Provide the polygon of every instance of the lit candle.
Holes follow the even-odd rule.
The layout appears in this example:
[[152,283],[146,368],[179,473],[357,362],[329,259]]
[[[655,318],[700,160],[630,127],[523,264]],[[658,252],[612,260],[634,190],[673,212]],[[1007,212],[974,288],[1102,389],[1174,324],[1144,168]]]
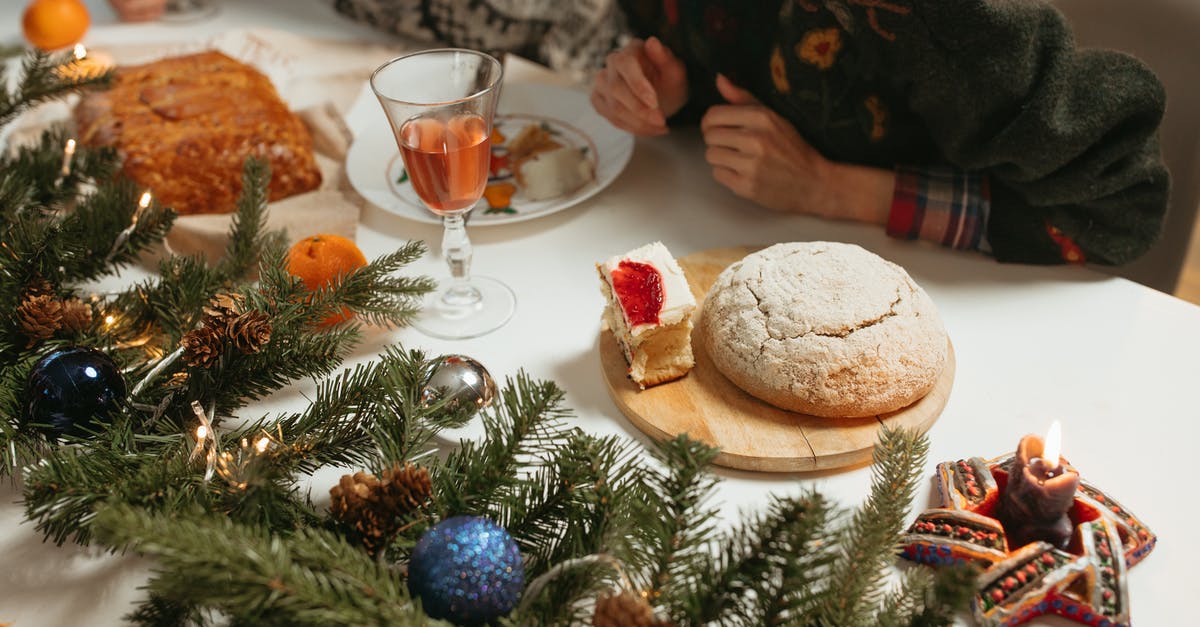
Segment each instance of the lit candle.
[[73,138],[67,140],[64,150],[60,173],[63,178],[69,175],[74,154],[76,150],[76,140]]
[[1061,459],[1061,425],[1055,420],[1045,440],[1035,435],[1027,435],[1021,439],[1014,459],[1008,470],[1008,481],[997,506],[996,517],[1004,526],[1010,550],[1014,550],[1028,543],[1041,540],[1060,548],[1065,548],[1071,537],[1073,526],[1069,516],[1079,482],[1078,472]]
[[92,53],[81,43],[76,43],[73,52],[74,60],[56,70],[62,77],[73,80],[80,80],[99,75],[105,72],[113,65],[112,58],[102,52]]

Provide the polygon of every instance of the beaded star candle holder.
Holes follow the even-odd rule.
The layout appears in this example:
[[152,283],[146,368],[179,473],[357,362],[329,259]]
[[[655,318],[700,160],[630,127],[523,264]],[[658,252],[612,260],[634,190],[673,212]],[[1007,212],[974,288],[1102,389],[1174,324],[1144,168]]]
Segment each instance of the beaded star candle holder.
[[1125,575],[1155,547],[1156,536],[1135,516],[1099,489],[1081,478],[1069,515],[1075,530],[1065,551],[1040,540],[1018,547],[1009,547],[1004,528],[993,514],[1007,483],[1013,455],[985,460],[977,457],[938,464],[936,480],[939,503],[919,516],[902,539],[902,555],[909,560],[934,565],[972,562],[982,569],[972,607],[975,620],[983,626],[1019,625],[1043,614],[1057,614],[1071,620],[1096,627],[1127,627],[1131,620]]

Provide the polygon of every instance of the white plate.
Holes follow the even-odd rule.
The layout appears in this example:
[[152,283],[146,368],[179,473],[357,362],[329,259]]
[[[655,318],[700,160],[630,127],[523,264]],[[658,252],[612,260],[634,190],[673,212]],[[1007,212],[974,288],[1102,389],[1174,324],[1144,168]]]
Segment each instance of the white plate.
[[[511,83],[503,86],[494,126],[509,140],[530,123],[544,124],[560,143],[584,149],[595,166],[596,178],[574,192],[555,198],[533,201],[524,198],[519,186],[508,207],[491,207],[484,199],[472,210],[471,227],[518,222],[555,213],[588,199],[609,185],[622,171],[631,157],[634,142],[631,135],[614,127],[594,111],[586,94],[570,88],[530,83]],[[364,198],[383,209],[400,216],[423,222],[441,224],[441,218],[425,209],[405,177],[403,165],[393,134],[379,105],[375,102],[378,114],[371,114],[359,129],[346,157],[346,169],[351,184]],[[511,175],[502,169],[488,184],[511,182]],[[503,151],[502,147],[494,147],[494,154]]]

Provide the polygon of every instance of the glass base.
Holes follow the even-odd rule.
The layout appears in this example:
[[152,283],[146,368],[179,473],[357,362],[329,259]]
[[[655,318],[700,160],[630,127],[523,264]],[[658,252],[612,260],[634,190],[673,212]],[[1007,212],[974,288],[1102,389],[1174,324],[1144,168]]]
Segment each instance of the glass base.
[[218,12],[217,0],[167,0],[166,9],[162,17],[163,21],[182,22],[187,22],[210,18]]
[[515,311],[516,301],[515,294],[507,285],[497,280],[486,277],[472,276],[468,285],[479,292],[480,298],[472,304],[463,304],[447,294],[451,288],[444,288],[427,296],[422,311],[411,325],[426,335],[443,339],[463,339],[481,336],[501,327],[511,319]]

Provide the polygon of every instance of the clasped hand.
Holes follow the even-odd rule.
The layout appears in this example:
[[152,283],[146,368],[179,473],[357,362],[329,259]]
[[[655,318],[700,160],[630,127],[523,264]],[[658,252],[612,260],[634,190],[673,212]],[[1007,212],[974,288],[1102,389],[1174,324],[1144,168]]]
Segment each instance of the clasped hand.
[[[740,196],[772,209],[798,211],[836,217],[827,192],[831,175],[830,162],[804,140],[791,123],[723,76],[717,76],[716,87],[728,104],[710,107],[702,119],[701,128],[707,148],[705,156],[715,180]],[[605,67],[596,74],[591,99],[597,111],[617,127],[639,136],[654,136],[668,133],[666,119],[680,110],[688,100],[687,74],[683,62],[655,37],[644,41],[636,40],[607,57]]]

